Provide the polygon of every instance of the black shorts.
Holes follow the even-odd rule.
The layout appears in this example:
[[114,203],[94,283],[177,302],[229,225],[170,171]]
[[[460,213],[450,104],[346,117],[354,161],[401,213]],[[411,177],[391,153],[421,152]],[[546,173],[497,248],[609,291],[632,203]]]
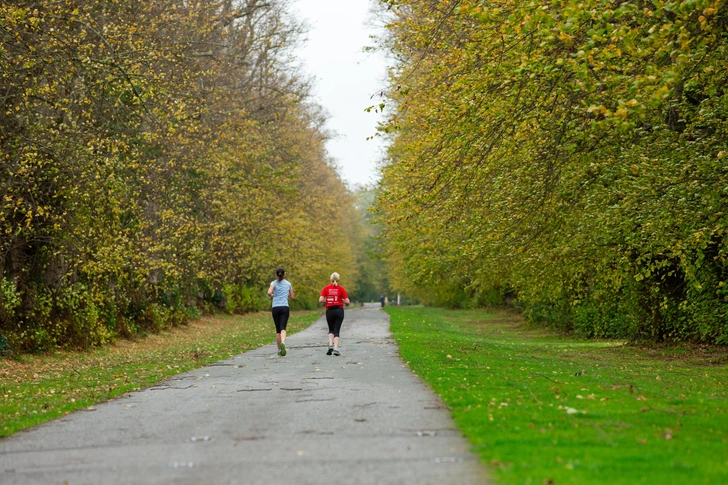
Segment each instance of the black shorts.
[[272,308],[272,314],[276,329],[276,333],[281,333],[282,330],[286,330],[287,324],[290,314],[290,310],[288,306],[279,306]]
[[335,337],[339,337],[340,331],[344,318],[344,309],[341,307],[331,307],[326,310],[326,318],[330,334],[331,332]]

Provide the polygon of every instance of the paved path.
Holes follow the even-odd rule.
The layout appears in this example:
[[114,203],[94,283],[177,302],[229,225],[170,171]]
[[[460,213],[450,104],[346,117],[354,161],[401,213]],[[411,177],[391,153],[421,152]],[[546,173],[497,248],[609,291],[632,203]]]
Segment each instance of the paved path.
[[484,472],[437,397],[402,362],[389,332],[388,316],[374,304],[347,311],[342,332],[342,356],[326,356],[326,325],[323,319],[288,339],[289,354],[280,359],[272,344],[170,379],[154,387],[128,395],[0,440],[0,485],[65,484],[176,484],[222,485],[227,484],[329,484],[466,485],[487,483]]

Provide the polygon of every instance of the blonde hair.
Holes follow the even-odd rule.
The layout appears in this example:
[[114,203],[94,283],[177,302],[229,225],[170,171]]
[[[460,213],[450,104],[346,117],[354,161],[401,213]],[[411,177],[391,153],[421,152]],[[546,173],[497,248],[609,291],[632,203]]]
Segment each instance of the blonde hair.
[[338,286],[338,282],[340,278],[340,276],[337,272],[333,272],[330,277],[331,282],[335,285],[333,286]]

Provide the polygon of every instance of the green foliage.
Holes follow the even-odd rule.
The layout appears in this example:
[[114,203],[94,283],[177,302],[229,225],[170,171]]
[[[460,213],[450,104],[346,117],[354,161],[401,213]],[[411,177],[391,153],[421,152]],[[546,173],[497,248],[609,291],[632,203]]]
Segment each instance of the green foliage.
[[229,314],[240,313],[255,312],[263,310],[270,306],[269,300],[259,288],[254,288],[246,286],[236,285],[228,283],[223,286],[223,292],[226,298],[226,310]]
[[392,140],[376,207],[384,229],[392,286],[432,303],[466,307],[471,296],[511,287],[529,318],[584,335],[663,340],[726,342],[728,305],[724,289],[727,280],[728,176],[724,166],[728,156],[728,65],[728,11],[721,1],[639,3],[604,0],[547,2],[406,0],[386,3],[389,34],[382,45],[398,59],[390,80],[390,118],[382,129]]
[[0,4],[0,87],[3,93],[0,128],[0,330],[20,352],[46,350],[61,346],[94,347],[115,338],[162,330],[205,312],[258,310],[276,266],[285,266],[297,292],[306,300],[314,298],[333,270],[339,271],[353,289],[357,284],[357,265],[352,252],[354,232],[344,209],[354,201],[325,154],[322,114],[309,96],[309,87],[296,70],[290,55],[303,28],[288,14],[285,0],[205,0],[193,3],[161,1],[26,0]]
[[13,318],[15,315],[17,310],[21,303],[21,296],[17,290],[16,285],[15,285],[4,277],[0,281],[0,313],[6,315],[6,318]]
[[358,269],[358,286],[348,293],[353,301],[366,302],[379,301],[381,294],[391,294],[384,261],[380,238],[382,230],[381,224],[376,222],[372,210],[372,206],[376,197],[376,190],[369,188],[359,188],[354,192],[355,202],[351,217],[356,223],[351,226],[356,232],[351,239],[357,243],[354,247]]
[[613,341],[589,341],[560,337],[544,330],[525,327],[520,317],[508,312],[494,313],[481,310],[447,310],[416,307],[388,307],[393,334],[409,367],[439,394],[497,484],[551,483],[562,484],[707,484],[724,482],[728,474],[728,462],[725,455],[728,400],[725,383],[728,378],[725,349],[685,346],[637,347]]

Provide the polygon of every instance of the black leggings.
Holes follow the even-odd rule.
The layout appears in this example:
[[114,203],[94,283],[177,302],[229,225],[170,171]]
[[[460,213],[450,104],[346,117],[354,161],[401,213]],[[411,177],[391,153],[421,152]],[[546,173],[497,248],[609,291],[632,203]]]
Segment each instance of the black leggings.
[[331,332],[335,337],[339,337],[340,331],[344,318],[344,309],[341,307],[334,307],[326,309],[326,318],[330,334]]
[[290,310],[288,306],[279,306],[272,308],[272,314],[276,329],[276,333],[281,333],[282,330],[286,330],[288,320],[290,314]]

